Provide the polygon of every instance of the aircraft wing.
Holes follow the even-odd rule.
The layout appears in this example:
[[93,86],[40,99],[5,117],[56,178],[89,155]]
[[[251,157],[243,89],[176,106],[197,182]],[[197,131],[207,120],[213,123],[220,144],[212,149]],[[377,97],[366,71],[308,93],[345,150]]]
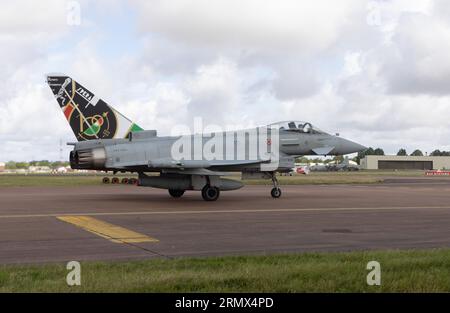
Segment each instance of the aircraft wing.
[[[187,164],[184,165],[189,165],[178,169],[165,169],[164,172],[169,173],[173,173],[193,175],[223,176],[232,175],[232,173],[228,172],[215,171],[207,169],[207,167],[222,167],[231,166],[248,165],[252,165],[270,162],[270,160],[248,160],[244,161],[232,160],[212,160],[208,162],[208,166],[200,167],[194,167],[195,163]],[[201,165],[198,162],[197,165]],[[191,160],[187,162],[192,162]]]
[[215,160],[209,161],[211,164],[211,166],[228,166],[247,165],[255,165],[265,163],[270,163],[271,160],[269,159],[260,159],[256,160]]
[[147,163],[133,162],[119,162],[113,165],[119,167],[129,167],[146,165],[152,168],[168,168],[181,168],[185,169],[196,168],[206,168],[218,166],[224,167],[225,166],[250,165],[265,163],[269,163],[271,159],[267,160],[258,159],[260,160],[176,160],[169,158],[161,158],[159,159],[153,159]]
[[213,176],[228,176],[234,174],[229,172],[224,172],[214,171],[203,168],[198,168],[196,169],[167,169],[162,171],[165,173],[172,173],[190,175],[194,175]]
[[268,160],[176,160],[169,158],[161,158],[159,159],[153,159],[147,163],[125,162],[121,162],[115,163],[112,167],[119,169],[130,169],[136,167],[143,167],[143,166],[154,169],[160,169],[166,172],[172,172],[195,175],[227,175],[227,172],[219,172],[208,170],[211,167],[221,167],[247,165],[254,165],[271,162]]

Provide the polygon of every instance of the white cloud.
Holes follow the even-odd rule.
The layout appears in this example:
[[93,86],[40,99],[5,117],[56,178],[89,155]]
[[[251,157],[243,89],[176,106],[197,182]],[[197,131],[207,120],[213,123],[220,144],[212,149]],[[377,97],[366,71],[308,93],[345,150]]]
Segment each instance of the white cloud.
[[331,5],[329,1],[321,0],[313,2],[288,0],[284,1],[259,1],[255,0],[241,1],[234,0],[228,1],[190,1],[176,0],[169,3],[165,1],[134,1],[139,13],[139,25],[143,35],[149,35],[145,61],[153,64],[155,68],[169,71],[172,75],[177,72],[190,74],[199,66],[210,63],[219,57],[225,57],[234,61],[241,67],[267,67],[275,74],[269,79],[273,90],[279,99],[286,100],[311,96],[320,89],[318,66],[320,57],[335,58],[343,46],[367,46],[374,31],[366,22],[367,9],[365,1],[356,1],[350,0],[340,1],[338,6]]
[[228,112],[233,111],[239,103],[238,97],[240,93],[239,87],[241,82],[237,68],[235,64],[224,59],[219,59],[216,63],[209,65],[204,65],[199,67],[193,77],[187,81],[186,90],[188,91],[191,98],[188,105],[188,112],[192,117],[197,116],[202,116],[214,123],[223,122],[224,112]]
[[[138,0],[131,2],[116,0],[112,8],[105,2],[82,1],[83,24],[77,28],[66,26],[66,1],[14,1],[4,5],[0,14],[0,57],[8,62],[0,63],[0,160],[42,158],[59,159],[59,137],[71,142],[74,138],[48,88],[43,83],[44,74],[50,71],[66,72],[99,96],[145,128],[156,129],[162,134],[170,134],[171,126],[180,123],[192,125],[194,116],[201,116],[207,124],[250,126],[290,119],[308,120],[327,131],[336,132],[369,146],[380,146],[393,153],[403,146],[410,150],[420,148],[429,152],[434,149],[449,149],[450,81],[450,60],[446,55],[450,48],[450,22],[447,2],[441,0],[341,1],[337,4],[327,1],[218,1],[204,0],[144,1]],[[137,17],[134,33],[129,36],[135,50],[120,42],[106,48],[101,45],[103,38],[115,38],[105,19],[111,14],[109,23],[124,23],[120,16],[126,9],[133,10]],[[107,49],[115,49],[113,58]]]
[[0,58],[4,60],[0,66],[2,76],[10,75],[15,68],[35,59],[35,58],[44,56],[48,47],[50,41],[55,39],[67,32],[68,28],[66,21],[66,2],[55,0],[31,1],[19,0],[15,1],[3,2],[1,6],[0,15],[0,54]]
[[450,51],[450,28],[448,24],[423,14],[409,14],[402,16],[392,39],[392,43],[384,47],[384,50],[388,52],[384,55],[383,66],[381,70],[384,72],[389,84],[389,92],[395,93],[419,94],[423,93],[442,94],[450,94],[450,85],[447,83],[450,79],[450,60],[448,57],[448,51]]
[[26,35],[31,36],[42,33],[47,33],[49,34],[58,32],[67,27],[66,18],[67,8],[66,6],[68,2],[56,0],[43,0],[39,1],[21,0],[14,1],[6,1],[2,2],[0,13],[0,34]]
[[[26,160],[31,158],[38,159],[44,159],[51,158],[55,160],[59,160],[59,143],[60,139],[64,139],[64,152],[68,150],[65,146],[66,141],[74,141],[68,130],[65,118],[57,105],[48,105],[54,101],[52,94],[48,94],[48,87],[43,84],[38,84],[23,82],[17,95],[5,101],[0,101],[0,141],[2,145],[0,152],[0,159],[5,160]],[[69,154],[64,153],[64,158]]]
[[232,0],[192,0],[188,1],[182,0],[169,1],[158,0],[154,1],[136,1],[141,16],[140,25],[142,30],[153,32],[181,41],[209,45],[241,48],[250,48],[280,51],[287,53],[305,54],[317,52],[330,46],[339,38],[340,32],[347,28],[352,22],[353,15],[364,7],[364,3],[356,0],[342,0],[337,6],[331,5],[329,1],[321,0],[312,2],[290,0],[280,1],[270,0],[266,1],[250,0],[246,1]]

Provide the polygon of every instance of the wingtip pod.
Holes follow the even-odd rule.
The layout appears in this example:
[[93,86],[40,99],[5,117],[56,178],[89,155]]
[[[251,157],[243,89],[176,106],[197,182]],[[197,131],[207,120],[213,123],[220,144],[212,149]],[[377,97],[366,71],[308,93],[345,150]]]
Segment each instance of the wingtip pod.
[[47,82],[73,131],[78,141],[98,139],[126,138],[131,131],[139,131],[143,129],[120,113],[79,83],[69,76],[59,73],[48,73],[46,77]]

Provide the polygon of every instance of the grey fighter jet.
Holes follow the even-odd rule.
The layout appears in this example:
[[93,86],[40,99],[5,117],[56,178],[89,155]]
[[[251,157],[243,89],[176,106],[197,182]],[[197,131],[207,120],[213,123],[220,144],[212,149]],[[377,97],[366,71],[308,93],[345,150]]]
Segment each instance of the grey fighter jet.
[[249,129],[177,136],[158,136],[156,130],[145,130],[110,106],[72,78],[63,74],[48,74],[47,81],[75,135],[77,142],[67,144],[75,146],[70,153],[70,164],[73,169],[83,169],[118,172],[130,172],[139,173],[138,185],[166,189],[173,198],[181,197],[186,190],[200,190],[205,201],[216,201],[222,191],[235,190],[244,186],[241,182],[221,177],[233,172],[241,172],[243,179],[271,179],[274,184],[270,194],[274,198],[279,198],[282,194],[275,174],[292,171],[296,157],[306,155],[345,155],[366,149],[366,147],[346,139],[326,133],[307,122],[293,121],[280,122],[261,127]]

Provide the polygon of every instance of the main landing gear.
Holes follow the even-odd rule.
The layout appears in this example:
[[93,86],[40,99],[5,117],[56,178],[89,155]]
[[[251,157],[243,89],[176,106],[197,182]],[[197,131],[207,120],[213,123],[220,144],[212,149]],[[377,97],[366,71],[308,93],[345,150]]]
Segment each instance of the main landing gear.
[[168,191],[171,196],[175,198],[179,198],[184,194],[185,190],[175,189],[168,189]]
[[[212,186],[208,185],[205,185],[201,191],[202,196],[205,201],[216,201],[219,197],[220,193],[220,189],[217,187]],[[180,198],[185,192],[185,190],[175,189],[168,189],[169,194],[174,198]]]
[[205,201],[216,201],[219,197],[220,193],[220,189],[217,187],[211,186],[208,184],[204,186],[201,193],[202,193],[202,196]]
[[277,180],[275,172],[272,172],[271,174],[271,178],[274,186],[271,191],[271,196],[274,198],[280,198],[282,193],[280,188],[278,186],[278,180]]

